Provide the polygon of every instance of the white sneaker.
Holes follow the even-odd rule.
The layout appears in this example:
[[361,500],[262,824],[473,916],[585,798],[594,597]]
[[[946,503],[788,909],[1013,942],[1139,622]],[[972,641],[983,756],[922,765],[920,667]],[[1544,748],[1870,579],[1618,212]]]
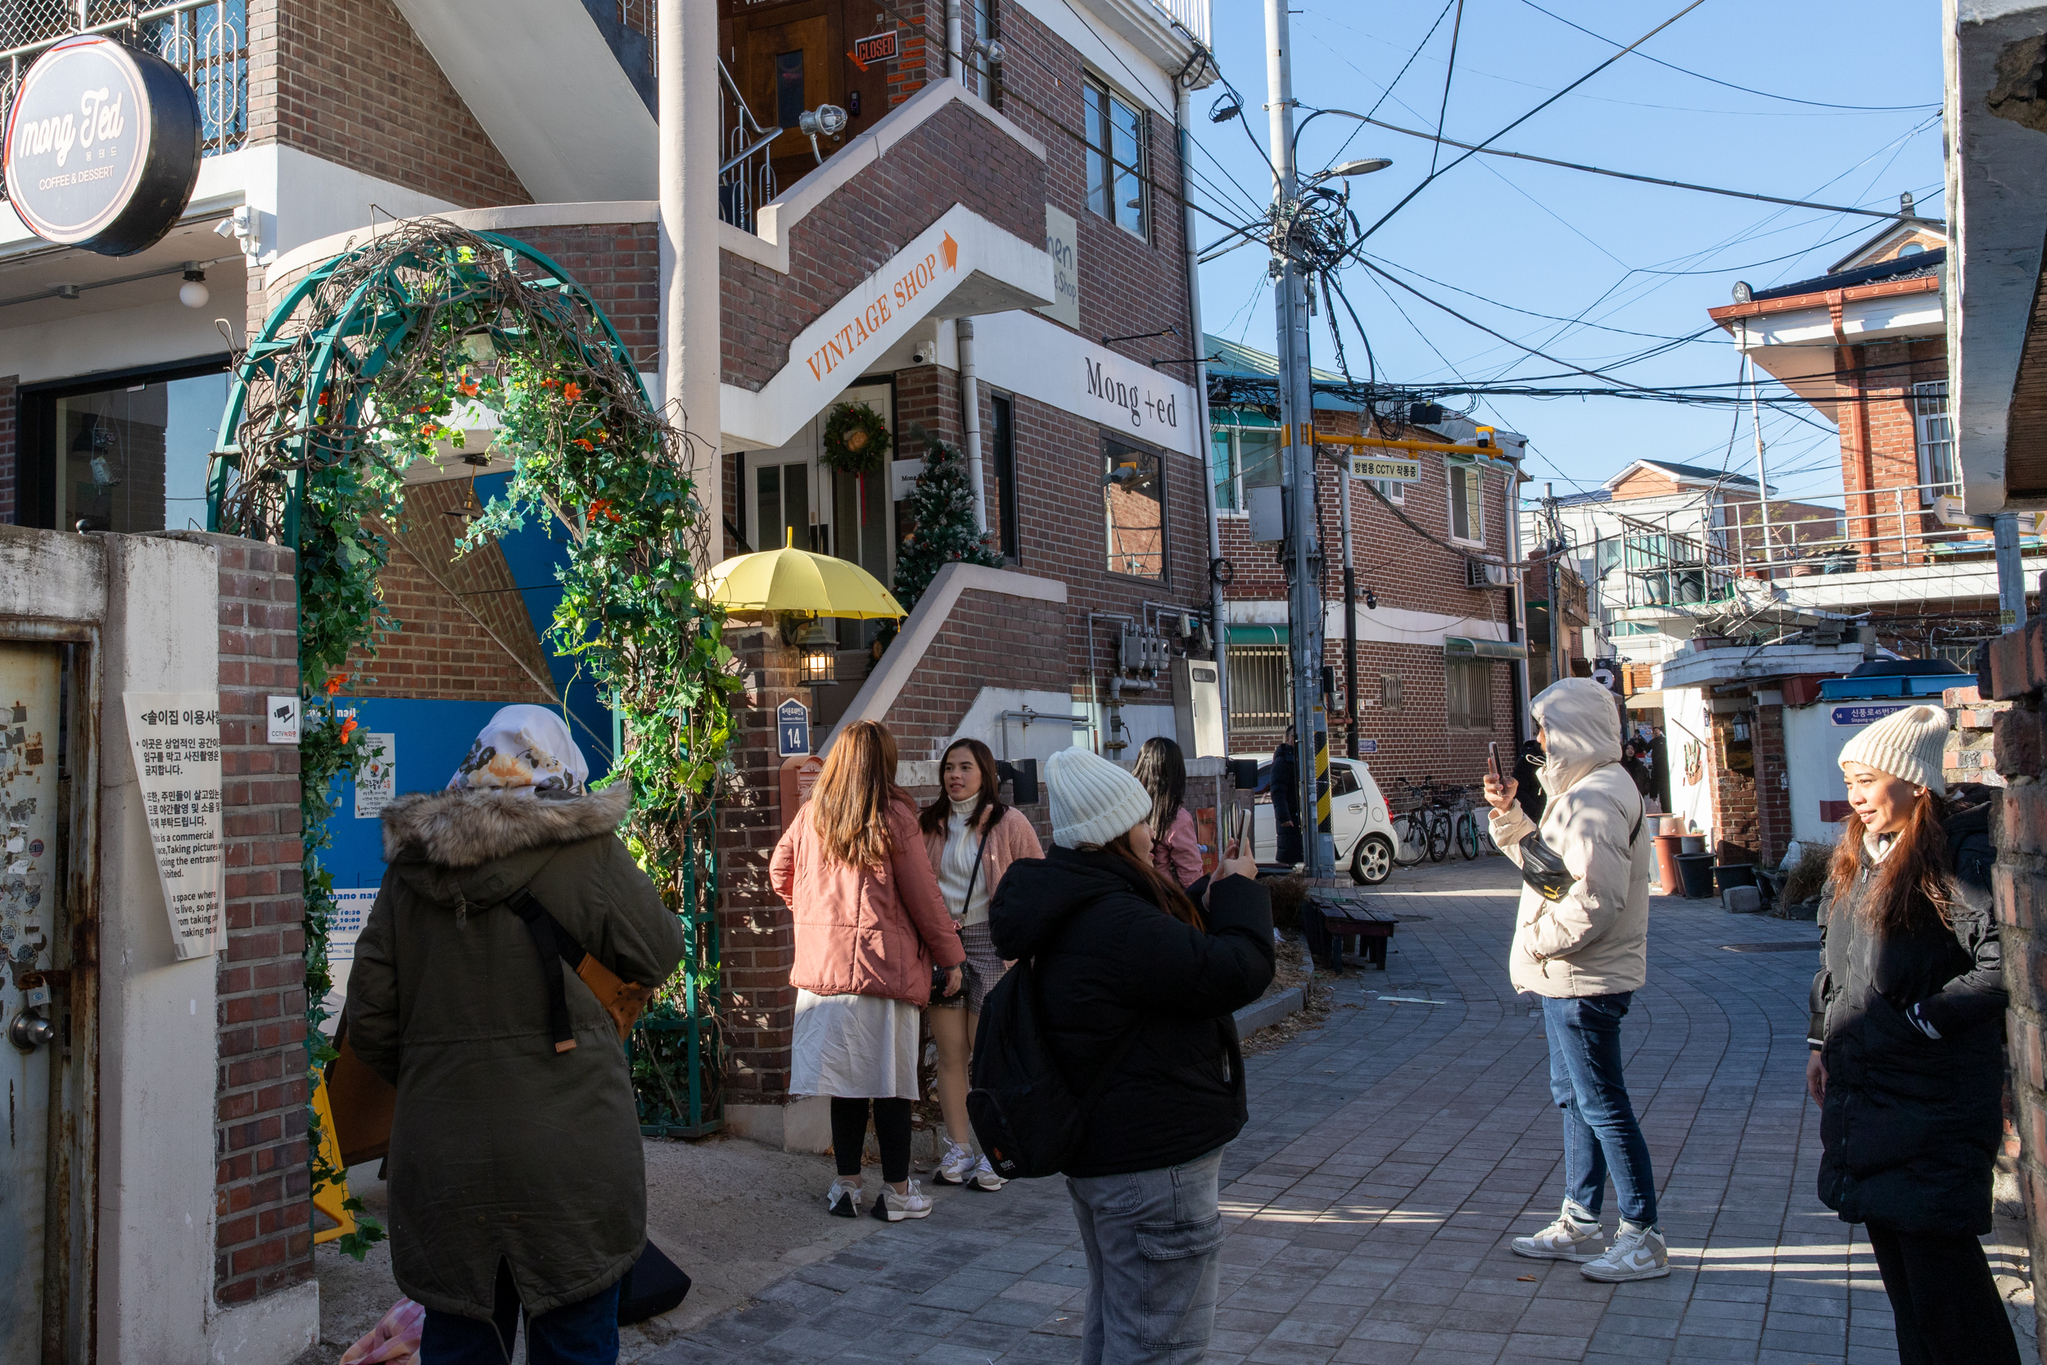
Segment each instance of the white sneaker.
[[884,1182],[872,1209],[872,1216],[878,1220],[891,1222],[928,1217],[934,1204],[930,1197],[920,1192],[917,1181],[911,1180],[906,1183],[906,1192],[900,1194]]
[[828,1209],[833,1216],[853,1218],[858,1216],[858,1206],[864,1194],[860,1185],[849,1183],[843,1179],[835,1179],[827,1195]]
[[1581,1265],[1581,1275],[1590,1280],[1612,1283],[1664,1277],[1670,1274],[1666,1242],[1656,1227],[1642,1227],[1623,1220],[1618,1233],[1611,1246],[1599,1257]]
[[951,1186],[966,1184],[975,1172],[975,1155],[970,1150],[950,1141],[945,1155],[933,1173],[934,1183]]
[[967,1188],[980,1191],[993,1192],[1001,1189],[1007,1182],[995,1173],[985,1156],[981,1156],[966,1179]]
[[1587,1244],[1598,1240],[1602,1232],[1602,1224],[1580,1205],[1567,1199],[1557,1219],[1535,1235],[1512,1239],[1511,1249],[1515,1254],[1532,1259],[1582,1261],[1587,1258],[1579,1253]]

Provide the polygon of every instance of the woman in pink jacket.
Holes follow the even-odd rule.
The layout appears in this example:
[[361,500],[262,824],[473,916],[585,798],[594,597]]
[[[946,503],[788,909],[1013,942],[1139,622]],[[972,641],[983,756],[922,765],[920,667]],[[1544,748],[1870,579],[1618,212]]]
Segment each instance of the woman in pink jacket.
[[1183,752],[1175,741],[1158,736],[1144,742],[1134,766],[1134,775],[1152,797],[1152,809],[1147,823],[1152,832],[1151,861],[1157,870],[1182,888],[1190,887],[1204,875],[1202,853],[1196,837],[1193,815],[1183,806],[1187,781]]
[[937,1049],[936,1084],[948,1134],[948,1149],[933,1178],[942,1183],[993,1192],[1005,1183],[976,1151],[967,1113],[968,1064],[984,999],[1008,966],[993,949],[987,913],[998,883],[1015,860],[1042,858],[1043,850],[1027,818],[999,800],[999,779],[993,754],[980,740],[959,739],[946,748],[941,761],[942,794],[923,810],[919,822],[933,869],[966,953],[967,990],[936,1002],[927,1017]]
[[933,963],[944,970],[943,993],[960,992],[964,951],[919,840],[916,804],[894,781],[898,753],[891,733],[877,722],[863,721],[849,725],[832,749],[811,796],[773,851],[770,885],[792,910],[795,952],[789,980],[798,990],[792,1044],[792,1093],[829,1095],[837,1174],[826,1199],[832,1214],[853,1218],[863,1197],[861,1162],[871,1103],[885,1186],[872,1204],[872,1217],[889,1222],[928,1216],[932,1203],[908,1177],[912,1105],[919,1097],[917,1070],[921,1009],[933,996]]

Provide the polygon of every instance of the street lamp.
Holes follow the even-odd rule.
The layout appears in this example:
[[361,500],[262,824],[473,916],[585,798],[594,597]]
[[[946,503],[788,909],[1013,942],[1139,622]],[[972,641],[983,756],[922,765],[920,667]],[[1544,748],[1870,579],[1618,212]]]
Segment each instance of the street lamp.
[[1375,157],[1371,158],[1359,158],[1344,162],[1314,175],[1311,179],[1318,182],[1329,178],[1346,178],[1373,173],[1390,167],[1393,163],[1390,158]]

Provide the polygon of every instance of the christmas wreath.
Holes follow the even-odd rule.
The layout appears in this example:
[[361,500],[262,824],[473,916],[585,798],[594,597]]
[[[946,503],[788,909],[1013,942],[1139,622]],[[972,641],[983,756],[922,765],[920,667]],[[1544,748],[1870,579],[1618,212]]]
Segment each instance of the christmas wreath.
[[827,423],[823,437],[822,464],[852,474],[874,473],[880,469],[892,446],[891,434],[878,413],[865,403],[849,403],[836,408]]

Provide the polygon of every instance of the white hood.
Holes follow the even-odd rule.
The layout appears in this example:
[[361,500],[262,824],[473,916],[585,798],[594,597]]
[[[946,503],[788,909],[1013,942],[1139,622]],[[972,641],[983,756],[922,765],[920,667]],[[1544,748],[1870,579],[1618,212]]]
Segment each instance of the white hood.
[[1541,785],[1551,798],[1560,795],[1600,768],[1621,761],[1620,713],[1616,698],[1607,687],[1590,679],[1568,678],[1552,684],[1532,700],[1531,713],[1540,728],[1547,757],[1541,769]]

